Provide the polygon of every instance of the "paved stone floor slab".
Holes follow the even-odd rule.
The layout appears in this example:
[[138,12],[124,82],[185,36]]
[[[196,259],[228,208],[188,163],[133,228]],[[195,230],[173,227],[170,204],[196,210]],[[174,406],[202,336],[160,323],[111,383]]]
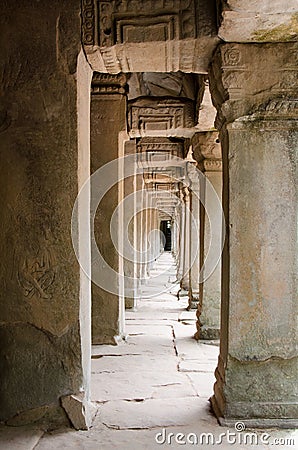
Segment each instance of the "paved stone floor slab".
[[175,373],[179,363],[179,359],[171,355],[167,357],[163,356],[157,363],[155,355],[119,355],[115,356],[103,356],[97,359],[92,359],[91,366],[92,373],[102,373],[141,372],[152,372],[156,370]]
[[34,428],[29,426],[15,427],[10,427],[0,426],[0,450],[24,450],[33,449],[37,444],[44,433],[42,430]]
[[[155,396],[167,397],[167,391],[172,392],[174,386],[178,395],[179,390],[186,393],[187,396],[193,396],[197,394],[186,374],[170,371],[160,371],[156,366],[156,370],[149,372],[133,371],[125,373],[102,373],[92,375],[91,392],[92,400],[98,402],[119,399],[149,399]],[[171,396],[174,394],[170,393],[168,395]]]
[[211,360],[204,362],[200,362],[196,360],[186,360],[179,362],[178,367],[179,371],[182,372],[209,372],[214,373],[215,370],[217,365],[217,359],[213,359],[215,360]]
[[127,401],[107,402],[100,407],[99,414],[100,419],[106,426],[118,429],[135,429],[142,428],[146,429],[155,427],[182,426],[196,423],[200,415],[205,414],[209,407],[208,403],[197,397],[189,398],[163,399],[149,399],[142,402],[131,402]]

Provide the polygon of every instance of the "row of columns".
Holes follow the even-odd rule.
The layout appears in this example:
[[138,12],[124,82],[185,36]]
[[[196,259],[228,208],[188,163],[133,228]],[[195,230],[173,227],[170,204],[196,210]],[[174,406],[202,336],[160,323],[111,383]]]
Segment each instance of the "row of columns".
[[[221,150],[217,131],[197,132],[192,139],[193,159],[186,162],[185,171],[186,182],[182,185],[179,192],[180,204],[175,216],[175,222],[179,222],[179,235],[173,234],[174,241],[173,246],[179,248],[179,252],[173,252],[177,262],[177,279],[181,282],[178,297],[188,296],[188,309],[197,309],[197,331],[194,336],[198,339],[218,339],[220,326],[220,294],[221,290],[220,269],[220,260],[209,277],[204,281],[204,262],[207,256],[211,239],[210,223],[206,212],[213,209],[217,206],[212,204],[212,197],[208,195],[209,189],[206,189],[206,183],[210,183],[220,201],[222,192],[222,173]],[[216,216],[217,224],[213,241],[221,242],[221,215]],[[205,176],[199,176],[199,171]]]
[[[286,55],[289,62],[294,49],[293,44],[276,44],[273,50],[270,46],[259,47],[257,58],[254,45],[221,45],[216,54],[210,73],[211,87],[219,111],[217,121],[223,154],[217,152],[218,145],[216,131],[197,132],[192,140],[194,162],[186,161],[187,183],[180,184],[179,193],[180,204],[174,213],[173,253],[177,261],[177,274],[181,282],[180,295],[188,295],[189,308],[196,307],[198,316],[196,338],[216,338],[220,335],[220,351],[212,407],[222,423],[229,424],[240,418],[254,426],[292,426],[297,416],[296,387],[297,361],[295,339],[297,327],[295,271],[296,237],[296,220],[295,163],[294,150],[297,131],[297,101],[289,95],[284,99],[285,88],[291,66],[285,72],[280,55]],[[194,193],[199,192],[199,198],[204,201],[207,210],[212,211],[205,180],[209,180],[220,197],[223,188],[223,206],[226,222],[224,229],[226,236],[221,265],[217,266],[208,279],[202,281],[200,273],[209,250],[210,236],[214,234],[204,208]],[[148,248],[147,235],[154,223],[142,212],[139,228],[145,237],[138,240],[142,250]],[[205,178],[197,180],[191,169],[195,165],[205,174]],[[148,266],[139,265],[139,279],[144,280],[148,274]],[[199,218],[199,230],[193,229],[190,213]],[[258,91],[255,90],[255,73],[267,74],[258,80]],[[199,253],[193,254],[193,244],[199,236]],[[273,68],[268,76],[267,60],[272,60]],[[105,324],[111,319],[111,304]],[[223,238],[219,232],[215,237],[219,243]],[[248,81],[245,85],[241,82],[244,75]]]

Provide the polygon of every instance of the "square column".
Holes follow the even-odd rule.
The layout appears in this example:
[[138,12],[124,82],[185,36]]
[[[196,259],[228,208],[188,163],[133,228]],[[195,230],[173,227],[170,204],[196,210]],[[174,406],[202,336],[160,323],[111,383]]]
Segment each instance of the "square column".
[[[126,77],[122,75],[94,74],[91,101],[91,172],[93,173],[108,163],[119,158],[119,133],[126,130],[126,100],[125,89]],[[110,287],[113,292],[109,292],[92,282],[92,343],[97,344],[115,344],[122,333],[124,319],[122,315],[123,307],[123,293],[117,275],[110,280]],[[106,278],[106,269],[109,265],[117,274],[120,269],[120,257],[110,235],[110,225],[113,213],[120,200],[119,183],[110,188],[99,204],[95,217],[94,226],[95,239],[100,253],[105,261],[104,266],[100,266],[95,259],[93,263],[92,274],[97,273],[99,277]],[[118,235],[119,239],[120,224],[118,222]],[[116,162],[116,170],[121,170]]]
[[179,247],[178,257],[177,278],[180,283],[182,276],[183,272],[184,252],[184,240],[185,218],[185,204],[183,199],[183,195],[182,188],[180,188],[179,191],[179,196],[180,202],[178,207],[179,209],[179,235],[178,239],[179,243],[178,247]]
[[[298,104],[293,96],[297,88],[297,66],[292,54],[297,54],[297,45],[291,43],[270,45],[224,45],[219,48],[210,76],[217,78],[217,89],[213,83],[215,101],[219,103],[218,124],[221,128],[221,139],[223,147],[223,173],[224,177],[223,202],[227,225],[227,237],[223,255],[222,290],[221,346],[212,406],[222,424],[229,425],[240,419],[248,426],[271,427],[298,427],[298,404],[297,381],[298,366],[297,345],[297,185]],[[247,83],[241,83],[245,76]]]
[[200,299],[200,224],[200,179],[199,179],[196,167],[191,162],[188,166],[188,176],[190,180],[190,188],[191,192],[190,203],[191,214],[190,239],[190,281],[189,302],[188,309],[196,309],[199,307]]
[[[210,249],[211,237],[212,232],[213,245],[221,246],[222,236],[222,217],[219,211],[217,216],[217,204],[214,204],[213,196],[210,193],[210,189],[206,189],[206,183],[214,190],[221,202],[222,195],[222,171],[221,148],[218,137],[218,131],[203,131],[196,134],[192,140],[194,157],[199,162],[199,166],[204,175],[201,180],[201,197],[203,201],[200,210],[200,224],[201,228],[200,243],[200,269],[202,269]],[[221,264],[219,260],[218,263],[208,278],[201,282],[200,295],[200,302],[197,313],[197,332],[195,336],[198,339],[219,339],[220,329],[221,280]],[[213,218],[212,231],[211,229],[209,217],[210,213]]]
[[185,296],[189,295],[190,285],[190,226],[191,222],[190,217],[190,192],[189,188],[184,186],[182,195],[183,201],[182,212],[183,210],[183,222],[184,222],[182,239],[183,245],[182,244],[183,252],[181,255],[182,271],[182,277],[180,283],[180,289],[178,293],[178,297]]

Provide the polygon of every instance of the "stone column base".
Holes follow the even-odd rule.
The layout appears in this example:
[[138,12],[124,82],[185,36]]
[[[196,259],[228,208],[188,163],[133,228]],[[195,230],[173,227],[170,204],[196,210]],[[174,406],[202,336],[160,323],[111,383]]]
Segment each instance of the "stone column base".
[[134,299],[132,298],[125,298],[125,309],[133,309],[134,307]]
[[197,332],[196,331],[195,338],[198,340],[218,340],[220,337],[220,330],[216,328],[211,328],[202,326]]
[[178,300],[182,297],[185,297],[189,295],[189,291],[185,289],[181,288],[178,292],[177,294]]
[[187,310],[197,310],[199,304],[199,300],[195,298],[190,297],[189,300]]
[[244,414],[257,416],[266,413],[266,409],[269,416],[275,409],[275,412],[286,409],[291,412],[296,406],[292,404],[276,403],[245,403],[241,402],[238,407],[236,403],[233,408],[239,408],[239,412],[242,412],[236,417],[223,417],[215,396],[213,396],[209,399],[212,409],[216,416],[218,421],[221,426],[234,427],[237,422],[244,425],[243,431],[247,428],[269,428],[296,429],[298,426],[298,419],[284,418],[273,418],[253,417],[249,418],[243,417]]

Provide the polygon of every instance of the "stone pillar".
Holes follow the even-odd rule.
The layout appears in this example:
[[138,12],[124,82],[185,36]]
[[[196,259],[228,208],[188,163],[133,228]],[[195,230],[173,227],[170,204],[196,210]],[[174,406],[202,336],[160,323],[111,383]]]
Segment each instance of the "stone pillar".
[[188,176],[190,180],[191,198],[190,206],[192,217],[192,222],[190,228],[190,241],[191,245],[190,252],[190,288],[188,309],[197,309],[199,304],[200,285],[199,281],[200,267],[200,247],[199,243],[200,239],[200,180],[197,173],[197,169],[193,166],[189,164],[188,172]]
[[172,254],[175,260],[176,260],[177,252],[177,221],[176,210],[175,208],[175,212],[171,222],[171,233],[172,231],[171,238],[171,248]]
[[[205,188],[205,180],[210,183],[221,201],[222,195],[222,171],[221,148],[218,137],[218,131],[197,132],[193,139],[193,146],[194,156],[199,163],[199,167],[204,174],[206,178],[202,179],[202,198],[204,195],[204,203],[207,210],[214,215],[216,211],[212,210],[217,206],[212,204],[212,199]],[[220,331],[221,268],[220,260],[212,273],[201,285],[200,296],[200,304],[197,313],[197,332],[195,336],[198,339],[218,339]],[[211,236],[210,233],[210,224],[208,216],[205,212],[205,208],[201,207],[200,222],[202,227],[201,240],[201,269],[208,254]],[[213,237],[213,242],[217,241],[219,246],[222,239],[221,226],[222,217],[219,214],[218,218],[216,230],[213,229],[213,234],[216,233]]]
[[[118,75],[100,74],[96,73],[93,77],[91,104],[91,169],[92,173],[109,162],[118,158],[119,152],[118,134],[126,129],[126,103],[125,88],[126,78],[123,74]],[[97,344],[115,344],[121,330],[124,319],[121,315],[121,299],[119,281],[116,276],[110,283],[114,293],[108,292],[96,284],[92,283],[92,343]],[[107,264],[119,274],[119,254],[112,241],[110,234],[110,223],[112,215],[119,202],[119,186],[115,185],[109,190],[100,203],[95,217],[94,228],[96,242],[100,252]],[[95,270],[105,278],[104,267],[94,264],[93,274]]]
[[[76,428],[87,428],[87,404],[78,406],[88,398],[91,349],[89,335],[90,311],[90,282],[80,269],[73,250],[71,235],[71,220],[73,207],[79,188],[89,176],[89,122],[91,71],[80,48],[80,3],[67,0],[62,4],[56,1],[53,8],[44,2],[20,2],[12,0],[9,4],[3,4],[1,31],[5,37],[1,45],[0,168],[1,230],[0,237],[1,259],[0,382],[0,421],[8,421],[8,425],[26,425],[33,421],[38,428],[38,420],[52,427],[68,425],[70,419]],[[79,209],[79,242],[80,256],[90,265],[89,205],[87,201],[81,218]],[[71,413],[71,407],[76,408],[77,422]],[[80,225],[86,226],[84,236],[80,234]]]
[[182,277],[180,283],[180,290],[178,294],[179,298],[182,296],[186,296],[189,295],[190,285],[190,227],[191,223],[190,216],[190,191],[188,187],[183,187],[183,197],[184,211],[183,244],[182,267]]
[[148,202],[148,194],[145,186],[143,181],[143,199],[142,203],[141,222],[141,254],[142,252],[141,261],[141,283],[143,284],[145,283],[147,278],[148,278],[147,271],[147,258],[145,255],[147,254],[148,246],[147,238],[148,228],[148,218],[147,214]]
[[177,280],[180,282],[182,278],[183,271],[184,253],[184,240],[185,218],[185,204],[184,202],[182,188],[180,188],[179,191],[179,196],[180,200],[179,207],[179,246],[178,261],[177,276]]
[[[125,277],[124,282],[125,308],[130,309],[135,308],[136,304],[135,291],[136,288],[135,283],[135,255],[130,253],[126,255],[130,259],[124,257],[124,273]],[[135,243],[136,227],[136,218],[130,215],[135,213],[135,204],[133,204],[133,211],[129,207],[124,207],[123,213],[126,218],[124,222],[126,226],[128,223],[128,230],[123,230],[124,236],[124,248],[125,246],[126,237],[127,237],[131,246],[134,247]],[[124,176],[124,198],[130,197],[130,202],[134,203],[134,200],[131,196],[134,192],[136,184],[136,174],[129,177]],[[126,141],[124,151],[125,156],[136,154],[136,144],[134,140]],[[132,163],[125,160],[124,166]],[[126,217],[129,213],[130,217]]]
[[215,393],[212,399],[213,408],[222,424],[230,424],[239,419],[250,426],[265,426],[294,427],[298,425],[297,378],[297,317],[296,268],[297,196],[295,185],[297,178],[295,150],[298,140],[297,117],[297,100],[292,99],[297,89],[297,60],[292,57],[297,54],[297,44],[285,43],[270,45],[221,45],[217,51],[210,73],[213,98],[219,111],[217,125],[221,130],[221,140],[223,147],[223,202],[227,224],[227,237],[223,255],[222,278],[221,343],[219,360],[216,376]]
[[134,286],[135,291],[134,296],[134,308],[137,308],[137,301],[141,294],[141,272],[140,253],[142,249],[142,243],[141,245],[142,235],[142,214],[141,210],[142,202],[141,198],[142,196],[140,192],[142,188],[143,178],[141,174],[136,174],[134,180],[135,192],[138,194],[135,196],[134,207],[134,212],[135,214],[133,222],[134,222],[134,247],[135,251],[134,266]]

